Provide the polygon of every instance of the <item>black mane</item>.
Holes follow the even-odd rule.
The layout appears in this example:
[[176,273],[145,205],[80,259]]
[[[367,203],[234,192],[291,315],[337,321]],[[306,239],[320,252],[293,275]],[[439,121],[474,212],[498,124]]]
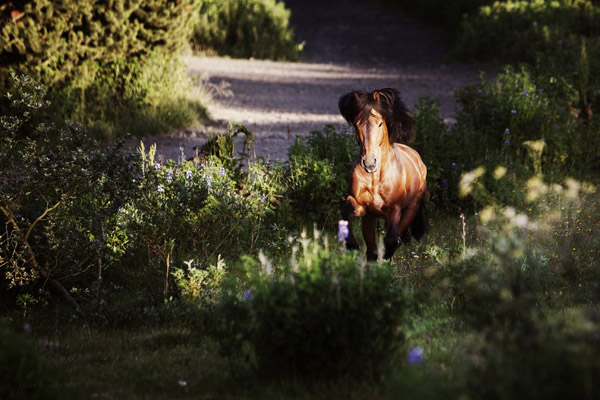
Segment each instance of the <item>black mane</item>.
[[340,97],[338,105],[341,113],[348,123],[356,126],[365,122],[369,117],[371,110],[375,110],[383,117],[388,129],[389,139],[391,143],[398,143],[407,144],[412,140],[414,121],[408,113],[408,109],[402,101],[398,90],[391,88],[383,88],[372,92],[362,91],[352,91]]

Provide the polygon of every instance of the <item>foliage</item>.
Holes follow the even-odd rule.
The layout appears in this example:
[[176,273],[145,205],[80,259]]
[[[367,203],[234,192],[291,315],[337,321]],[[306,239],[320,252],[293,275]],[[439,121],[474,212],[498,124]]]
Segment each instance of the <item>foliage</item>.
[[[10,98],[9,112],[0,118],[2,153],[0,157],[0,164],[5,172],[0,181],[0,204],[2,227],[0,235],[0,267],[9,287],[29,285],[42,277],[65,296],[69,297],[60,282],[78,282],[89,290],[95,277],[99,282],[103,270],[118,259],[110,248],[105,233],[116,223],[115,212],[130,186],[127,180],[132,168],[128,157],[119,144],[101,149],[76,124],[61,128],[41,122],[34,123],[47,105],[43,97],[43,90],[26,77],[15,77],[17,89]],[[26,130],[29,137],[19,139],[21,133]]]
[[321,245],[317,232],[313,242],[304,233],[293,247],[291,260],[285,264],[274,264],[263,255],[259,255],[259,260],[244,258],[244,269],[247,279],[231,282],[225,286],[218,308],[215,336],[226,353],[236,354],[245,342],[251,344],[258,371],[265,376],[298,376],[316,379],[350,376],[378,375],[388,364],[402,340],[400,326],[404,308],[404,298],[393,277],[393,270],[386,264],[366,264],[356,259],[356,253],[342,253],[329,249],[326,241]]
[[[595,391],[593,381],[600,373],[600,364],[596,363],[600,348],[597,336],[599,329],[596,306],[580,306],[551,315],[539,304],[547,301],[548,293],[553,293],[564,284],[560,276],[579,281],[579,287],[586,291],[588,285],[580,282],[595,282],[599,277],[596,271],[597,260],[573,260],[572,256],[583,257],[591,252],[581,239],[582,220],[596,218],[585,211],[586,198],[596,189],[568,178],[564,185],[545,184],[539,176],[528,180],[525,197],[531,216],[510,206],[489,205],[480,211],[481,229],[490,245],[490,250],[471,260],[465,259],[464,264],[469,265],[457,286],[462,294],[465,319],[485,335],[486,341],[481,350],[486,357],[483,367],[473,368],[470,384],[472,389],[482,397],[511,398],[525,394],[529,398],[545,398],[552,396],[571,398],[584,398]],[[481,192],[487,189],[465,174],[460,184],[472,186],[472,195],[481,197]],[[488,193],[482,197],[490,198],[492,194]],[[591,242],[589,246],[594,247],[598,244]]]
[[9,2],[0,11],[0,19],[4,22],[0,34],[0,72],[0,92],[4,93],[10,86],[9,71],[27,74],[35,81],[47,87],[57,115],[57,120],[74,119],[94,125],[101,134],[112,138],[122,135],[124,130],[160,132],[176,126],[189,125],[205,113],[184,68],[174,55],[186,43],[197,4],[196,0],[156,0],[142,3],[138,2],[96,0],[92,2],[82,1],[44,1]]
[[457,162],[457,156],[461,143],[458,135],[454,134],[439,116],[439,100],[420,96],[414,108],[414,116],[417,128],[414,147],[419,153],[427,169],[427,188],[430,200],[440,206],[456,200],[457,196],[456,190],[459,176]]
[[273,0],[201,0],[199,19],[195,24],[191,44],[195,50],[205,52],[215,52],[220,55],[242,58],[267,58],[277,60],[297,60],[300,56],[303,45],[295,43],[293,30],[289,24],[290,12],[285,6],[284,2]]
[[147,287],[155,288],[154,283],[163,279],[163,298],[168,299],[172,265],[184,265],[182,261],[197,258],[204,264],[222,252],[232,256],[253,249],[264,230],[263,220],[272,210],[276,194],[281,190],[270,178],[266,163],[254,162],[244,173],[239,165],[228,171],[216,156],[209,156],[203,164],[171,160],[164,164],[155,159],[155,146],[147,153],[142,145],[139,157],[124,150],[119,142],[111,147],[100,147],[86,135],[84,130],[74,124],[61,128],[41,122],[36,123],[47,104],[43,98],[43,89],[27,78],[15,77],[17,84],[6,114],[1,117],[3,151],[0,164],[6,172],[0,181],[0,218],[2,229],[0,233],[0,265],[3,285],[9,287],[26,287],[34,291],[36,284],[49,285],[82,311],[75,300],[92,301],[98,306],[104,304],[109,292],[119,291],[119,287],[139,275],[145,276]]
[[580,44],[580,37],[592,38],[600,33],[600,8],[590,0],[539,0],[529,1],[505,0],[482,6],[463,21],[454,48],[460,58],[467,59],[499,59],[505,61],[522,61],[534,64],[538,55],[566,52],[570,48],[578,48]]
[[298,215],[307,214],[321,226],[333,226],[339,215],[348,192],[349,178],[352,165],[358,152],[354,136],[346,131],[337,131],[331,126],[326,126],[323,131],[313,131],[305,138],[297,137],[295,142],[289,149],[289,163],[287,173],[287,188],[285,196],[291,204],[292,212]]

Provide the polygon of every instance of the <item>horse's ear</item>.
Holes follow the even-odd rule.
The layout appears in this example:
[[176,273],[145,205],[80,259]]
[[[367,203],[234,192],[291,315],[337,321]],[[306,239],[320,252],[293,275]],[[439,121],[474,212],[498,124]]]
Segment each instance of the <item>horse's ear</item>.
[[385,88],[377,91],[382,103],[385,103],[386,115],[384,116],[388,131],[390,142],[403,143],[407,143],[411,142],[413,138],[414,120],[410,115],[408,110],[401,98],[400,93],[397,89],[389,88]]
[[349,124],[354,125],[356,118],[360,112],[359,103],[359,94],[356,90],[345,94],[341,96],[338,102],[339,111],[344,118]]

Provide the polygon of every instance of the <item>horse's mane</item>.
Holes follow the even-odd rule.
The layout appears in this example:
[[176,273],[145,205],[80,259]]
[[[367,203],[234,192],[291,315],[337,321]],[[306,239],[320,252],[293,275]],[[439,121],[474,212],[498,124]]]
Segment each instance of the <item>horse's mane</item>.
[[352,91],[340,97],[338,105],[341,113],[348,123],[356,126],[366,122],[372,109],[382,115],[387,126],[389,138],[391,143],[400,143],[404,144],[409,143],[412,139],[413,133],[414,121],[408,112],[408,109],[402,101],[398,90],[391,88],[383,88],[372,92],[362,91]]

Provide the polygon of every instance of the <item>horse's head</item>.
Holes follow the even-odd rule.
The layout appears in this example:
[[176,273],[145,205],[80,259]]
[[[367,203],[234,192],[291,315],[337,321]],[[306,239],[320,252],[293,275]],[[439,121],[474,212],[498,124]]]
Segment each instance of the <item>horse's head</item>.
[[394,142],[403,143],[410,141],[412,133],[413,121],[400,97],[399,92],[395,89],[386,88],[371,92],[361,91],[353,91],[342,96],[339,100],[339,108],[342,115],[347,121],[355,127],[357,140],[361,149],[361,163],[367,172],[373,173],[378,170],[384,148]]

